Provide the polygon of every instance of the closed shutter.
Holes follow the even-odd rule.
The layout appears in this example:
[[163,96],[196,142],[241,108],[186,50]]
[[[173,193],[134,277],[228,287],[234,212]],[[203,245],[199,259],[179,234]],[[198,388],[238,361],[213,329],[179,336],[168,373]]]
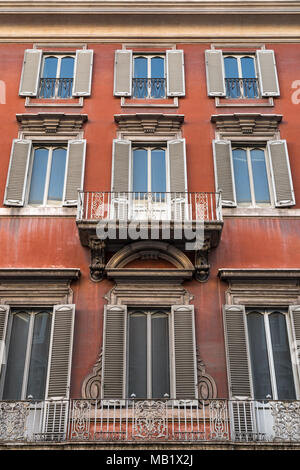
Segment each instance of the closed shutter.
[[19,96],[36,96],[38,91],[41,63],[42,55],[42,51],[37,49],[26,49],[24,55],[24,59],[19,91]]
[[78,200],[78,190],[83,190],[83,185],[85,165],[86,144],[86,140],[70,140],[68,143],[67,162],[64,193],[63,201],[63,205],[68,206],[73,206],[77,204]]
[[185,96],[185,85],[184,62],[184,50],[166,50],[166,67],[167,89],[167,96]]
[[212,50],[206,50],[205,54],[206,76],[208,96],[226,96],[224,67],[223,56],[222,50],[210,49]]
[[176,305],[172,307],[174,331],[174,353],[175,389],[176,399],[192,399],[197,398],[197,393],[196,384],[197,380],[196,369],[196,343],[195,334],[194,311],[194,306],[190,305]]
[[93,63],[93,50],[77,50],[76,53],[73,88],[72,95],[75,96],[90,96],[91,92],[92,71]]
[[289,313],[291,320],[292,326],[293,346],[292,350],[293,358],[292,356],[293,363],[297,365],[298,375],[298,383],[300,383],[300,305],[293,305],[289,307]]
[[132,57],[132,50],[115,50],[115,59],[114,82],[114,96],[131,96],[132,92],[132,70],[133,66]]
[[128,192],[129,190],[130,179],[129,176],[129,166],[131,151],[131,142],[126,140],[120,140],[114,139],[113,144],[112,167],[112,192]]
[[215,173],[215,177],[216,191],[222,191],[222,205],[224,206],[235,207],[237,203],[236,202],[236,197],[234,177],[231,146],[231,141],[221,140],[213,140],[213,152]]
[[4,201],[4,205],[17,206],[23,206],[24,204],[26,187],[28,175],[29,162],[31,153],[32,142],[29,140],[22,140],[14,139],[13,141],[8,172]]
[[286,141],[284,140],[278,140],[276,141],[268,141],[268,147],[271,164],[271,170],[272,180],[275,198],[275,203],[276,207],[281,207],[290,206],[295,204],[295,199],[291,173],[288,153]]
[[8,320],[8,319],[10,308],[8,305],[0,305],[0,378],[1,376],[1,368],[3,363],[4,365],[5,361],[5,355],[4,357],[5,351],[5,343]]
[[124,397],[125,393],[126,342],[127,308],[126,306],[120,306],[106,305],[104,313],[104,329],[103,352],[103,398],[110,399],[120,399]]
[[258,76],[260,85],[261,95],[264,97],[275,96],[279,96],[280,94],[275,57],[273,50],[257,50],[256,53],[257,62],[258,70]]

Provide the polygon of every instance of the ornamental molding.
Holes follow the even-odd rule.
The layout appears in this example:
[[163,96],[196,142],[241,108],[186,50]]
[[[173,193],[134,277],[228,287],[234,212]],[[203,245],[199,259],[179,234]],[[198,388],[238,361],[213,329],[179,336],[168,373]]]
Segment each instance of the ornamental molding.
[[234,281],[243,280],[258,280],[262,279],[269,280],[277,280],[279,279],[287,281],[291,279],[300,281],[300,269],[294,268],[279,268],[275,269],[251,268],[240,269],[234,268],[223,268],[218,270],[218,275],[221,280],[230,280]]
[[83,125],[88,119],[87,114],[76,114],[54,113],[41,113],[31,114],[28,113],[24,114],[17,114],[16,118],[20,126],[20,131],[32,134],[60,134],[65,135],[76,134],[80,131],[82,131]]
[[135,114],[129,114],[115,115],[114,117],[115,121],[118,126],[118,132],[124,135],[132,136],[149,135],[162,136],[180,134],[182,125],[184,121],[184,115],[174,114],[146,113],[137,113]]
[[244,113],[233,113],[235,114],[215,115],[211,115],[211,122],[216,125],[216,130],[223,138],[230,137],[247,135],[256,136],[260,136],[268,138],[272,137],[274,138],[278,132],[278,126],[282,119],[282,115],[272,114]]

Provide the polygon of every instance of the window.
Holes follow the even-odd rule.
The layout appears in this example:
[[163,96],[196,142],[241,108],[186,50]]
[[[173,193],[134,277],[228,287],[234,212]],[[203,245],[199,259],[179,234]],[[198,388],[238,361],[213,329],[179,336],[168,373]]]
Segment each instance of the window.
[[165,193],[167,190],[167,185],[166,178],[167,174],[166,165],[166,148],[162,148],[153,146],[155,147],[134,147],[132,153],[133,162],[132,160],[132,191],[136,193],[144,193],[148,192],[157,193]]
[[38,97],[43,98],[68,98],[72,97],[72,93],[74,70],[75,56],[67,55],[45,55],[43,58],[42,71],[40,81]]
[[67,151],[67,147],[59,147],[53,146],[41,147],[33,147],[33,162],[32,167],[28,200],[28,205],[61,205],[62,203],[64,187]]
[[140,56],[134,56],[133,61],[133,97],[138,98],[165,98],[165,57],[161,55],[146,55]]
[[224,55],[225,82],[226,88],[226,96],[229,98],[259,98],[259,93],[258,82],[256,70],[255,57],[251,56],[238,55],[234,56],[228,55]]
[[266,399],[271,398],[277,400],[296,399],[296,395],[293,374],[288,334],[287,325],[287,310],[272,308],[274,309],[247,309],[247,322],[250,352],[252,375],[254,394],[254,398],[259,399]]
[[157,398],[170,397],[170,378],[169,355],[169,312],[159,309],[129,309],[129,343],[128,358],[129,362],[128,369],[128,397],[134,396],[138,398]]

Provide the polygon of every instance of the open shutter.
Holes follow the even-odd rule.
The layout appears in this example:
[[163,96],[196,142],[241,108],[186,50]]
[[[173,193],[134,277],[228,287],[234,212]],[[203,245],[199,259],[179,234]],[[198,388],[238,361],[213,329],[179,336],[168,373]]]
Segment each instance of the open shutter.
[[1,369],[3,363],[4,365],[5,356],[4,358],[5,350],[5,343],[8,320],[8,319],[10,308],[8,305],[0,305],[0,378],[1,376]]
[[192,399],[197,398],[197,390],[196,385],[197,381],[196,354],[195,324],[194,319],[194,305],[176,305],[172,307],[172,311],[174,332],[174,351],[175,389],[176,399]]
[[65,185],[64,190],[63,205],[68,206],[73,206],[77,204],[78,200],[78,190],[83,190],[83,185],[85,165],[86,144],[86,140],[82,139],[83,140],[71,140],[68,142],[67,161],[66,165]]
[[132,57],[132,50],[115,50],[115,59],[114,82],[114,96],[131,96],[132,92],[132,70],[133,66]]
[[110,399],[122,399],[125,395],[125,376],[126,354],[126,336],[127,314],[127,307],[123,305],[106,305],[104,312],[104,329],[103,352],[103,398]]
[[31,153],[32,142],[29,140],[24,140],[14,139],[13,141],[8,172],[8,174],[4,199],[4,204],[12,206],[24,206],[26,186],[28,174],[29,161]]
[[292,326],[293,344],[293,348],[292,352],[293,356],[292,358],[294,363],[297,365],[298,375],[298,381],[300,384],[300,305],[293,305],[289,307],[289,313],[291,320]]
[[166,68],[167,90],[167,96],[185,96],[185,85],[184,62],[184,50],[166,50]]
[[112,192],[128,192],[130,183],[129,176],[129,165],[131,150],[131,142],[127,140],[120,140],[114,139],[113,142],[112,168]]
[[41,64],[42,54],[42,50],[34,49],[26,49],[24,55],[24,59],[23,66],[20,83],[19,94],[21,96],[36,96],[38,91]]
[[77,50],[76,53],[73,88],[72,95],[75,96],[90,96],[91,92],[92,71],[93,63],[93,50]]
[[233,167],[231,145],[231,141],[221,140],[213,140],[213,152],[215,173],[215,177],[216,191],[222,191],[222,206],[236,207],[236,196]]
[[176,140],[168,141],[169,167],[169,174],[171,198],[171,217],[175,220],[182,220],[188,218],[188,208],[187,185],[186,158],[186,148],[185,139],[178,139]]
[[258,75],[260,86],[261,94],[263,97],[278,96],[280,95],[279,84],[278,82],[277,71],[274,52],[273,50],[257,50],[256,53],[257,62],[258,70]]
[[274,141],[268,141],[268,147],[271,165],[271,170],[272,180],[275,198],[275,207],[281,207],[290,206],[295,204],[294,192],[291,173],[288,153],[286,141],[284,140],[278,140]]
[[222,50],[209,49],[205,51],[206,78],[208,96],[226,96],[224,67],[223,56]]

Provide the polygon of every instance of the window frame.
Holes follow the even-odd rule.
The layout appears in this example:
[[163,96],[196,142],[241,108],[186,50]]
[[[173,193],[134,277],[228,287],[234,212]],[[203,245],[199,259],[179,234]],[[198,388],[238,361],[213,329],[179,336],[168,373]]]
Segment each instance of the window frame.
[[[132,57],[132,94],[131,98],[134,99],[158,100],[160,99],[164,100],[168,98],[167,96],[167,92],[166,88],[167,84],[167,78],[166,57],[166,53],[140,52],[142,53],[133,52]],[[151,94],[151,86],[147,85],[147,96],[141,98],[134,95],[133,81],[136,77],[135,76],[135,59],[140,57],[147,59],[147,77],[140,77],[141,79],[145,79],[149,80],[153,78],[158,78],[156,77],[152,77],[151,74],[152,70],[151,69],[151,58],[162,58],[164,61],[164,76],[163,78],[165,82],[164,89],[164,96],[158,97],[153,97]]]
[[[152,158],[151,152],[156,149],[165,151],[165,161],[166,183],[166,188],[165,192],[169,192],[170,190],[169,154],[168,149],[167,142],[161,143],[149,142],[145,144],[133,141],[132,143],[130,161],[130,168],[129,187],[131,192],[134,192],[133,187],[133,182],[134,160],[134,149],[142,149],[147,151],[147,192],[152,193],[152,175],[151,166]],[[162,194],[164,192],[157,192]]]
[[[74,99],[73,93],[72,93],[74,81],[75,74],[76,58],[76,52],[69,52],[71,53],[63,52],[53,52],[55,53],[47,52],[43,52],[42,55],[41,67],[39,75],[38,83],[39,88],[37,96],[38,99],[63,100],[67,100]],[[45,78],[43,76],[45,64],[45,60],[50,57],[54,57],[58,59],[56,71],[56,77],[48,77],[51,78],[55,78],[56,80],[64,77],[60,77],[61,67],[63,57],[64,58],[73,58],[74,61],[73,68],[72,86],[70,88],[70,92],[71,90],[70,96],[66,97],[58,96],[58,92],[59,88],[55,82],[54,89],[54,96],[45,98],[40,96],[40,90],[41,80]]]
[[[262,98],[261,93],[259,79],[259,73],[256,58],[256,54],[253,52],[248,53],[246,52],[234,52],[232,53],[224,51],[222,53],[224,71],[224,75],[225,93],[226,93],[225,98],[229,100],[239,100],[243,99],[248,100],[256,100]],[[252,58],[254,66],[256,83],[258,95],[256,97],[250,98],[244,95],[242,88],[240,86],[241,93],[239,97],[228,96],[227,93],[226,79],[234,77],[226,77],[225,68],[225,58],[233,57],[233,58],[237,59],[238,80],[247,79],[247,77],[243,77],[241,59],[245,57]]]

